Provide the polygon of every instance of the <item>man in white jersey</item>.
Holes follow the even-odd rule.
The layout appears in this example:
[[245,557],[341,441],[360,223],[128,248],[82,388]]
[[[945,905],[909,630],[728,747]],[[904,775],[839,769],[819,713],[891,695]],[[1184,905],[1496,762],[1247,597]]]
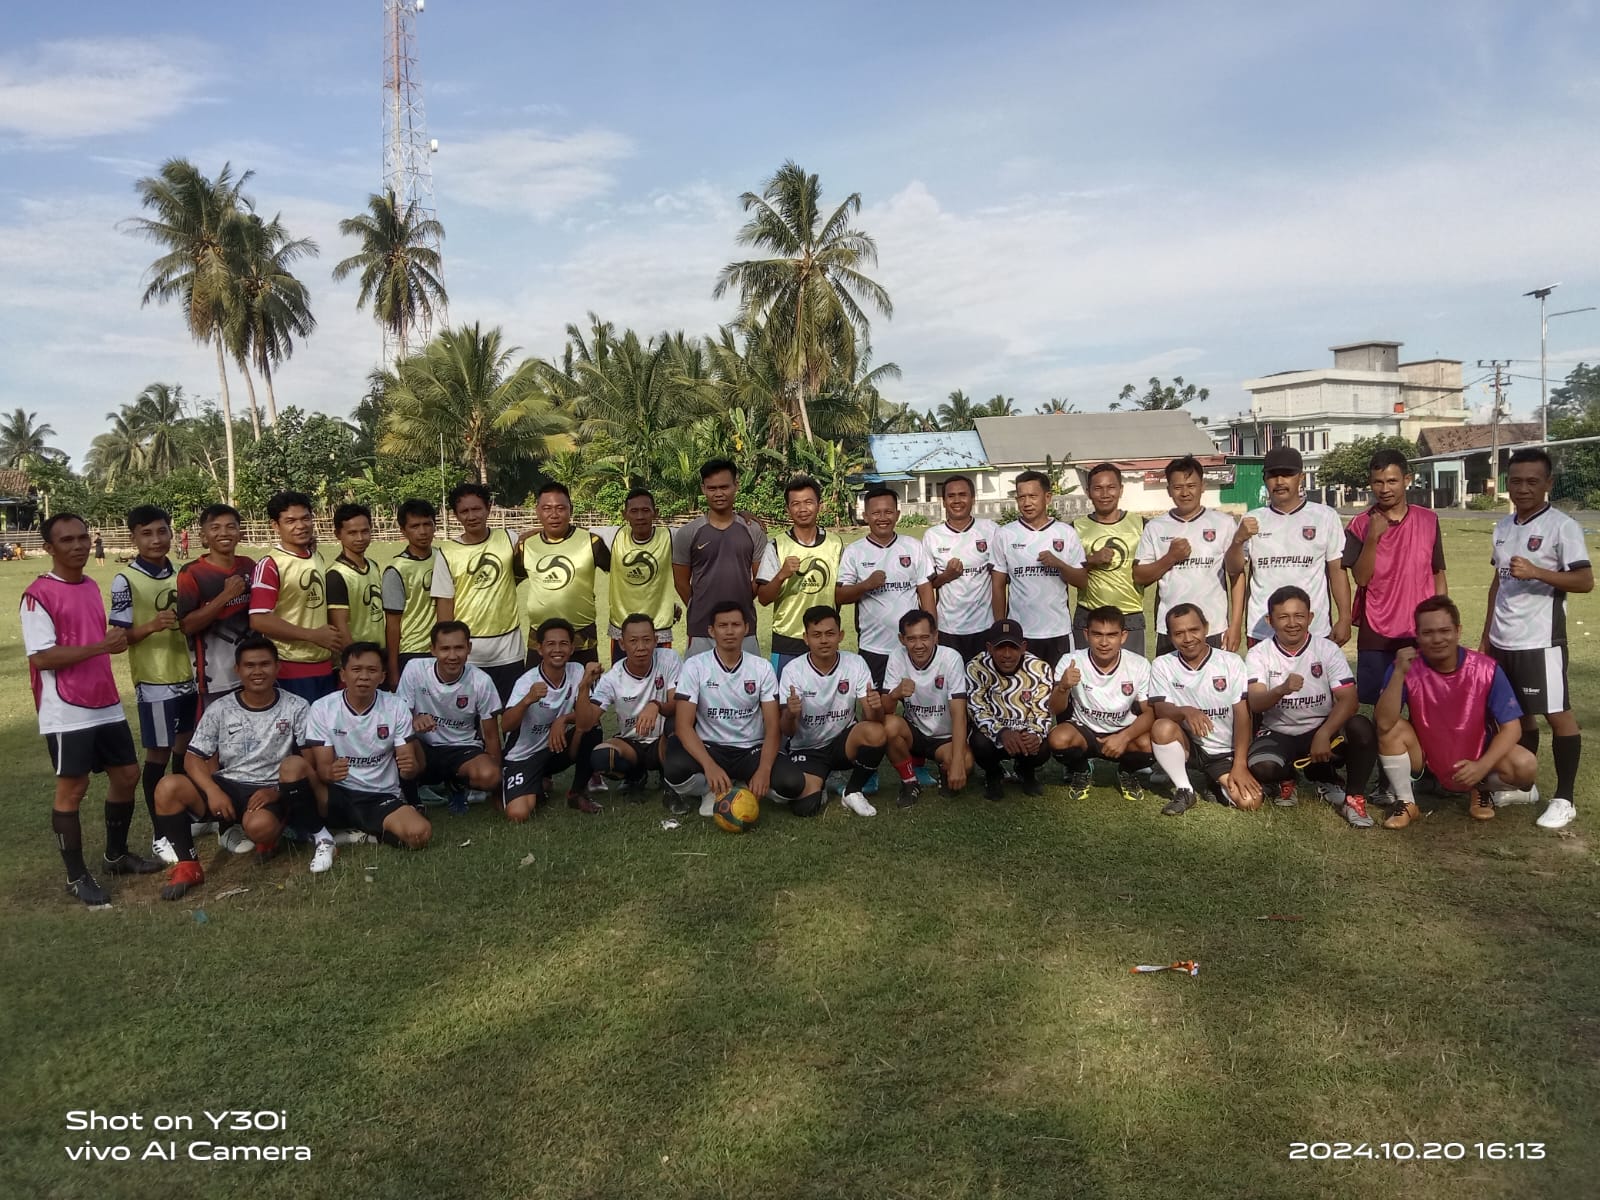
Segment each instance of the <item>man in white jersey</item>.
[[[670,732],[675,691],[683,661],[672,648],[660,646],[652,614],[633,613],[619,619],[617,642],[623,655],[602,675],[591,667],[586,668],[578,690],[576,705],[579,737],[598,726],[603,712],[610,708],[618,714],[618,735],[597,744],[591,755],[590,770],[623,782],[623,792],[635,792],[643,786],[652,770],[660,771],[663,736]],[[664,792],[663,801],[679,815],[688,811],[674,792]]]
[[[938,644],[935,618],[931,612],[919,610],[903,615],[899,622],[900,646],[889,658],[884,681],[885,720],[889,760],[902,780],[898,806],[905,807],[919,799],[921,787],[915,772],[915,762],[932,759],[941,770],[947,795],[963,791],[975,763],[968,744],[967,682],[966,667],[956,649]],[[897,702],[903,710],[903,718],[891,711]]]
[[[1366,792],[1378,760],[1377,730],[1369,718],[1357,712],[1359,701],[1355,677],[1342,651],[1327,638],[1311,635],[1310,599],[1302,589],[1286,585],[1269,596],[1268,609],[1274,637],[1253,645],[1246,658],[1249,707],[1260,719],[1260,731],[1251,744],[1248,761],[1251,774],[1264,785],[1278,785],[1274,803],[1287,807],[1295,804],[1297,771],[1303,763],[1306,778],[1316,783],[1320,795],[1354,828],[1370,828],[1374,822],[1366,810]],[[1345,767],[1345,784],[1341,787],[1338,768]]]
[[1157,718],[1151,732],[1152,754],[1173,783],[1174,795],[1161,813],[1179,817],[1197,802],[1187,771],[1191,762],[1206,775],[1220,801],[1248,811],[1260,808],[1262,789],[1249,770],[1248,759],[1253,722],[1247,697],[1247,674],[1243,660],[1233,653],[1212,647],[1207,640],[1209,630],[1203,612],[1193,603],[1182,603],[1169,610],[1165,623],[1175,651],[1156,659],[1151,668],[1150,699]]
[[[327,818],[331,825],[357,830],[391,845],[419,850],[428,845],[433,829],[424,811],[405,797],[401,779],[414,777],[420,766],[410,712],[396,694],[379,689],[386,675],[386,650],[376,642],[357,642],[345,648],[341,656],[341,690],[312,703],[306,726],[306,742],[319,777],[327,786]],[[336,850],[325,830],[318,834],[311,870],[315,873],[331,868]]]
[[1495,569],[1488,600],[1488,617],[1479,648],[1498,662],[1510,681],[1523,711],[1521,745],[1536,756],[1539,743],[1537,714],[1543,714],[1551,730],[1557,780],[1555,794],[1536,824],[1546,829],[1562,829],[1575,818],[1575,787],[1581,753],[1581,735],[1568,690],[1566,594],[1592,592],[1596,581],[1580,524],[1547,502],[1553,464],[1544,449],[1532,448],[1513,452],[1508,470],[1508,489],[1515,511],[1499,520],[1495,526],[1492,562]]
[[707,632],[713,643],[712,651],[688,658],[679,677],[675,695],[674,733],[663,756],[663,778],[668,787],[682,796],[701,795],[700,816],[711,818],[717,801],[730,790],[734,779],[742,780],[759,799],[771,794],[791,804],[805,794],[804,776],[780,750],[781,733],[777,681],[769,661],[743,648],[749,627],[742,602],[728,598],[712,605]]
[[866,494],[863,510],[869,530],[868,536],[850,544],[841,555],[836,593],[838,604],[855,603],[859,652],[870,668],[875,687],[881,689],[888,656],[898,646],[898,621],[904,613],[918,609],[933,610],[935,602],[931,579],[933,568],[921,540],[897,533],[899,498],[890,488],[875,488]]
[[1150,667],[1146,659],[1125,648],[1129,637],[1124,612],[1109,604],[1089,612],[1084,630],[1087,646],[1064,655],[1056,665],[1049,710],[1060,719],[1046,739],[1052,754],[1064,765],[1069,799],[1082,800],[1087,796],[1091,780],[1091,759],[1104,759],[1117,764],[1119,792],[1126,800],[1142,800],[1143,789],[1136,772],[1152,767],[1150,733],[1156,719],[1149,701]]
[[412,727],[421,742],[422,764],[416,778],[405,781],[408,797],[415,801],[419,785],[444,785],[448,790],[448,812],[461,815],[468,810],[468,788],[487,793],[497,792],[501,781],[501,748],[497,718],[502,709],[497,690],[487,673],[469,663],[471,640],[467,625],[455,622],[436,622],[430,634],[431,657],[408,662],[395,691],[412,715]]
[[807,653],[788,662],[779,681],[780,720],[790,760],[804,775],[805,793],[789,807],[798,816],[818,816],[826,806],[828,775],[834,771],[849,771],[842,804],[857,816],[875,816],[876,810],[862,793],[868,779],[875,776],[884,755],[887,739],[880,698],[865,662],[859,655],[839,650],[841,631],[839,612],[830,605],[815,605],[803,615]]
[[587,795],[585,769],[602,737],[598,725],[583,731],[578,726],[577,699],[586,668],[572,661],[577,638],[573,625],[562,618],[549,618],[535,631],[535,647],[540,656],[539,663],[517,678],[500,721],[503,734],[514,737],[504,753],[503,790],[507,818],[520,824],[549,804],[549,781],[569,768],[575,769],[567,794],[567,806],[590,815],[601,811],[601,805]]
[[999,557],[999,527],[991,520],[971,516],[975,490],[971,477],[952,474],[940,487],[946,520],[926,531],[922,540],[933,571],[932,585],[937,593],[938,644],[954,649],[966,664],[985,650],[985,635],[995,619],[993,575]]
[[1341,646],[1350,638],[1352,615],[1350,584],[1343,563],[1345,532],[1335,510],[1303,498],[1304,469],[1300,451],[1284,445],[1269,450],[1262,463],[1270,504],[1252,511],[1241,521],[1227,552],[1226,563],[1229,575],[1249,571],[1248,604],[1243,612],[1235,612],[1229,635],[1245,635],[1254,643],[1273,636],[1266,609],[1267,598],[1282,586],[1299,586],[1311,599],[1313,619],[1311,634],[1328,637]]
[[1000,528],[1000,552],[995,563],[993,612],[999,617],[1008,616],[1028,631],[1028,650],[1052,666],[1072,648],[1071,633],[1073,618],[1069,587],[1082,589],[1087,583],[1086,555],[1080,538],[1071,525],[1058,521],[1051,509],[1051,480],[1041,471],[1025,471],[1016,478],[1016,499],[1019,519]]
[[165,777],[155,788],[156,830],[175,860],[161,895],[164,900],[178,900],[206,878],[193,844],[191,822],[216,820],[224,828],[239,827],[246,851],[253,847],[259,864],[277,855],[283,830],[290,823],[313,829],[320,824],[316,791],[320,786],[309,758],[302,750],[310,705],[303,698],[276,687],[279,654],[273,642],[259,634],[247,634],[234,648],[235,671],[241,687],[209,702],[188,746],[185,773]]
[[1165,632],[1165,614],[1179,603],[1192,603],[1201,609],[1212,632],[1207,641],[1214,647],[1237,653],[1241,647],[1232,627],[1234,611],[1243,612],[1245,583],[1243,575],[1228,576],[1225,559],[1238,528],[1233,516],[1204,507],[1204,469],[1192,455],[1171,460],[1166,468],[1167,492],[1174,506],[1166,513],[1147,520],[1135,552],[1134,582],[1142,586],[1157,584],[1155,655],[1170,653],[1173,648]]

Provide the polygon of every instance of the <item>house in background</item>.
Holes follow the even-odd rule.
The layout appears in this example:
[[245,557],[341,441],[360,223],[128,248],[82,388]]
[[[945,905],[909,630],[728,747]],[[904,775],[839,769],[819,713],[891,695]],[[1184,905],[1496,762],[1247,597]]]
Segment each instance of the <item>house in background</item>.
[[996,499],[994,472],[986,460],[980,438],[974,430],[873,435],[868,440],[874,467],[860,476],[861,482],[867,487],[883,486],[895,491],[906,511],[943,513],[939,503],[939,487],[951,474],[964,474],[973,478],[977,500]]
[[1504,481],[1512,446],[1539,442],[1543,436],[1540,422],[1511,422],[1501,421],[1497,430],[1490,423],[1422,429],[1417,436],[1419,455],[1413,462],[1417,485],[1423,492],[1423,502],[1434,508],[1465,506],[1468,498],[1489,492],[1490,461],[1496,442],[1499,448],[1498,495],[1505,497]]
[[31,487],[26,473],[18,469],[0,468],[0,533],[34,529],[37,521],[37,498]]

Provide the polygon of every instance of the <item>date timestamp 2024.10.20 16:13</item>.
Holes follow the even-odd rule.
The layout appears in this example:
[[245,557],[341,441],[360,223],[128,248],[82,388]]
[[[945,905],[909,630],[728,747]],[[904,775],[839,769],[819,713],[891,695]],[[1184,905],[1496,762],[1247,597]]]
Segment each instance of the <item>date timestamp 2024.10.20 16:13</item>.
[[1290,1142],[1288,1156],[1290,1160],[1315,1161],[1540,1161],[1546,1159],[1546,1145],[1541,1142],[1425,1142]]

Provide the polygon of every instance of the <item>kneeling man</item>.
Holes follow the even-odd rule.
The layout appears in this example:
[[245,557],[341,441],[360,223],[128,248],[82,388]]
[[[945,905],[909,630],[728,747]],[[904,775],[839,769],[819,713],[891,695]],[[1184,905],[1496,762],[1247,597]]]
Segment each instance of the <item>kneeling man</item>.
[[422,743],[423,761],[416,779],[404,781],[411,798],[419,785],[444,785],[448,790],[448,812],[459,814],[468,811],[468,788],[491,794],[497,793],[501,780],[501,748],[497,718],[502,709],[497,690],[486,671],[468,662],[471,649],[470,631],[464,622],[436,622],[430,633],[431,657],[414,659],[404,667],[396,693],[412,715],[412,727]]
[[[918,760],[934,760],[943,775],[945,791],[952,793],[963,791],[975,763],[968,745],[968,678],[960,650],[940,643],[933,613],[919,609],[902,615],[898,623],[900,647],[890,654],[885,671],[885,700],[891,710],[885,715],[889,760],[901,778],[900,808],[915,804],[921,793],[914,766]],[[904,717],[893,715],[892,708],[897,701],[903,709]]]
[[785,698],[781,714],[781,728],[788,741],[788,757],[805,777],[805,793],[789,807],[797,816],[818,816],[827,804],[827,776],[834,770],[849,771],[842,804],[857,816],[876,816],[876,810],[862,792],[869,779],[876,775],[886,749],[886,731],[882,719],[882,705],[866,661],[857,654],[839,651],[841,633],[839,611],[826,604],[808,608],[801,617],[807,654],[789,660],[779,682],[779,696]]
[[[614,708],[618,717],[618,734],[594,747],[590,761],[591,772],[622,781],[624,792],[642,788],[652,770],[661,770],[660,750],[670,726],[674,692],[684,662],[673,649],[660,645],[654,616],[635,612],[621,620],[615,645],[620,655],[603,675],[588,666],[579,686],[577,701],[579,737],[598,726],[604,710]],[[679,807],[676,794],[668,792],[667,807],[682,814],[688,806]]]
[[[501,731],[513,738],[505,753],[503,785],[507,819],[520,823],[548,805],[549,781],[569,768],[576,768],[567,793],[567,806],[591,815],[601,811],[601,805],[587,795],[583,765],[588,763],[602,735],[597,725],[585,731],[578,727],[577,698],[587,668],[571,661],[577,641],[574,625],[561,618],[546,619],[534,632],[539,663],[521,675],[511,688],[508,704],[501,716]],[[590,682],[600,674],[597,660],[590,664]]]
[[1149,703],[1150,666],[1142,656],[1124,651],[1128,637],[1123,610],[1106,605],[1089,612],[1084,631],[1088,646],[1063,656],[1056,668],[1056,682],[1049,709],[1062,718],[1049,733],[1049,748],[1066,769],[1069,799],[1084,800],[1091,782],[1091,759],[1105,759],[1117,764],[1119,792],[1127,800],[1142,800],[1144,791],[1136,772],[1154,765],[1149,735],[1156,717]]
[[1004,799],[1003,765],[1008,760],[1014,762],[1024,795],[1037,796],[1043,793],[1036,772],[1051,755],[1047,739],[1052,723],[1049,704],[1054,682],[1051,665],[1028,651],[1023,629],[1015,620],[1003,619],[995,622],[986,635],[986,650],[970,663],[967,670],[972,728],[969,738],[972,756],[985,773],[984,796],[991,800]]

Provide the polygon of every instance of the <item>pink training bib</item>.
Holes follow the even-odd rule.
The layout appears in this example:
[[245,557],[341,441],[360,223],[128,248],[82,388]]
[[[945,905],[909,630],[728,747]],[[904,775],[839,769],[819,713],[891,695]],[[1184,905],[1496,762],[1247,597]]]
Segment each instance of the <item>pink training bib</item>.
[[[63,646],[87,646],[99,642],[106,636],[107,616],[103,597],[97,584],[87,578],[74,584],[46,574],[37,578],[23,593],[23,604],[31,609],[41,608],[51,617],[55,630],[57,644]],[[97,709],[119,704],[120,700],[109,655],[102,654],[53,672],[55,690],[64,702],[80,708]],[[43,680],[42,673],[30,664],[30,680],[37,709],[42,694]]]

